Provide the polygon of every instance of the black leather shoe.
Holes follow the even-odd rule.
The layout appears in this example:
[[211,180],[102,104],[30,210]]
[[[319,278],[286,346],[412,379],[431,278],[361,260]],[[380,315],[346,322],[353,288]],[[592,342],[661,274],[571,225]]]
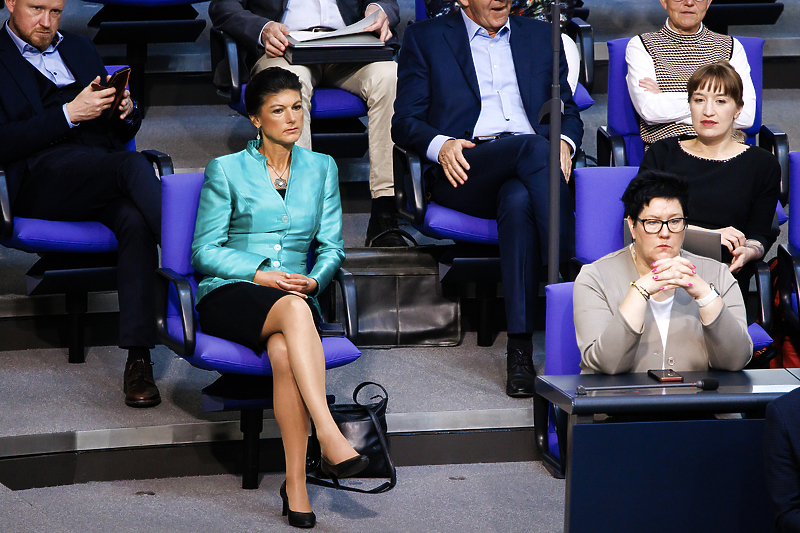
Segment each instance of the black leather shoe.
[[532,359],[532,354],[523,351],[518,349],[510,349],[507,354],[507,379],[506,392],[508,396],[519,398],[525,398],[532,397],[534,392],[534,382],[536,375],[536,371]]
[[123,381],[123,390],[126,395],[125,400],[126,405],[133,407],[151,407],[159,404],[161,400],[159,392],[154,380],[152,368],[153,363],[142,359],[126,362]]
[[321,459],[320,468],[323,473],[333,479],[340,479],[354,476],[365,469],[369,464],[369,458],[364,455],[358,455],[334,465],[327,460],[324,456]]
[[368,225],[365,243],[365,247],[407,247],[408,245],[403,237],[404,231],[400,229],[395,216],[389,213],[381,213],[371,217]]
[[287,516],[289,525],[298,528],[313,528],[316,522],[316,518],[314,512],[297,512],[293,511],[289,508],[288,497],[286,490],[286,481],[284,481],[280,488],[280,494],[283,503],[282,510],[282,516]]

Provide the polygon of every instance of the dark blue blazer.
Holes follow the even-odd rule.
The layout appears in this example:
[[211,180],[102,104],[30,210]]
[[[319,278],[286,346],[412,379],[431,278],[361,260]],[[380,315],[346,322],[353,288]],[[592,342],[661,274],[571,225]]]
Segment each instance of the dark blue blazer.
[[766,411],[764,450],[767,487],[769,491],[775,513],[775,532],[780,533],[800,532],[800,389],[795,389],[769,404]]
[[[465,24],[460,13],[456,11],[450,14],[418,22],[406,28],[399,59],[397,93],[392,124],[392,138],[396,144],[424,155],[434,136],[441,134],[456,138],[471,138],[480,113],[481,103],[477,77],[471,53]],[[520,92],[527,116],[536,133],[549,138],[549,125],[538,125],[538,115],[541,108],[551,97],[553,51],[551,39],[551,24],[517,16],[510,16],[510,44]],[[561,98],[565,106],[562,122],[562,134],[568,137],[580,148],[583,132],[583,125],[568,84],[566,59],[562,49],[560,61],[560,78]]]
[[[0,163],[5,169],[10,198],[12,204],[20,185],[29,157],[38,152],[64,139],[70,131],[69,125],[60,106],[45,110],[42,104],[34,70],[22,56],[4,27],[0,26],[0,97]],[[86,37],[62,31],[63,39],[58,48],[62,58],[76,80],[83,87],[88,86],[98,74],[105,81],[106,72],[101,58],[92,42]],[[126,142],[133,138],[141,123],[140,115],[138,112],[132,125],[118,119],[108,120],[108,132],[114,146],[122,150]],[[94,120],[106,121],[105,115]]]

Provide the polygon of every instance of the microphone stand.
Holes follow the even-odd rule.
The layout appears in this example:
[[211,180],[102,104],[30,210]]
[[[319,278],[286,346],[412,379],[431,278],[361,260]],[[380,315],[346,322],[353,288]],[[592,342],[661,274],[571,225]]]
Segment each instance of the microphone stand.
[[550,126],[550,152],[549,162],[550,166],[549,185],[549,235],[548,258],[548,273],[547,284],[553,284],[558,283],[559,272],[560,216],[560,151],[561,121],[563,110],[563,103],[560,98],[560,60],[561,40],[560,17],[560,1],[553,1],[551,5],[552,38],[553,58],[553,81],[551,89],[551,99],[545,106],[549,104]]

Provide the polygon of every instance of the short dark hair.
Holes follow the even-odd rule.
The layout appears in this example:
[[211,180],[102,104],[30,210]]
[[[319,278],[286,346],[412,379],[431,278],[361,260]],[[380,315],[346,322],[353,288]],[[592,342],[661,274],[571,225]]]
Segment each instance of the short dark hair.
[[719,92],[731,98],[740,107],[744,106],[743,97],[743,84],[740,76],[728,61],[722,61],[699,67],[692,75],[687,84],[687,89],[689,101],[695,91],[706,88],[711,91]]
[[244,99],[246,112],[250,116],[254,116],[258,114],[266,98],[273,95],[280,93],[286,90],[293,90],[300,93],[302,88],[298,75],[279,67],[270,67],[259,72],[250,80],[245,89]]
[[636,177],[632,179],[621,198],[624,205],[624,216],[636,220],[647,205],[655,198],[674,199],[678,200],[682,208],[684,217],[688,217],[688,209],[689,185],[686,179],[667,172],[649,170],[645,170],[638,173]]

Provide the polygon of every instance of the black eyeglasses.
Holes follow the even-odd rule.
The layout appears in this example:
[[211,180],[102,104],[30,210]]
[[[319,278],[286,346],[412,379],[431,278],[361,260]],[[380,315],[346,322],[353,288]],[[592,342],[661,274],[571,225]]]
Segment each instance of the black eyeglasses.
[[669,232],[674,233],[678,233],[683,232],[686,228],[686,218],[675,218],[667,220],[651,219],[646,219],[636,218],[641,223],[645,233],[652,234],[656,234],[660,232],[662,228],[666,225]]

